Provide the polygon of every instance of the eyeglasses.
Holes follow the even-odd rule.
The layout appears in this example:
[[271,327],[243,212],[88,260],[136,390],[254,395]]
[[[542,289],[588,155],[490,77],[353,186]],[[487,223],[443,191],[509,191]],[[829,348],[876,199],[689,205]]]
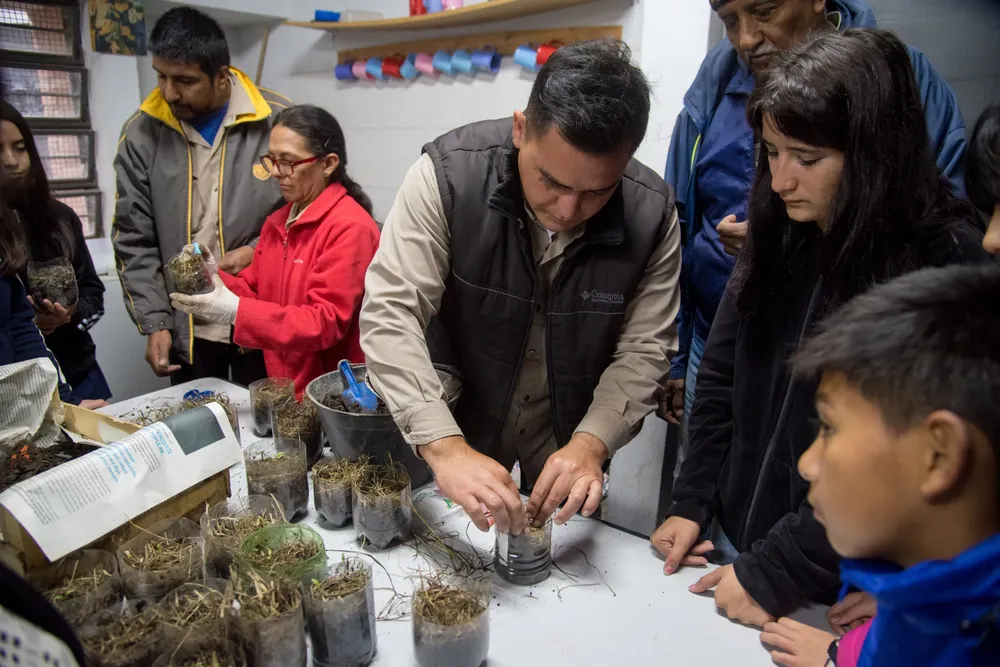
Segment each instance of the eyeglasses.
[[261,164],[271,175],[286,176],[291,176],[294,172],[294,168],[298,166],[311,163],[321,159],[317,156],[292,162],[293,161],[282,160],[278,159],[272,155],[264,155],[259,158]]

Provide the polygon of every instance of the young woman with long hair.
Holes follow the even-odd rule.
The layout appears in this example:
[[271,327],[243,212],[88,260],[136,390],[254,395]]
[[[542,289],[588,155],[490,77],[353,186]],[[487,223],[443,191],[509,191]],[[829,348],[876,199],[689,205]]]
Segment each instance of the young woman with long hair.
[[[111,398],[111,391],[96,359],[96,348],[89,331],[103,315],[104,286],[96,272],[84,239],[81,222],[73,209],[51,197],[48,181],[32,131],[21,114],[8,103],[0,103],[0,195],[15,219],[6,232],[9,251],[31,263],[65,259],[73,266],[79,298],[75,304],[43,303],[32,302],[35,312],[34,320],[60,365],[75,396],[80,399],[105,400]],[[31,293],[30,277],[24,265],[20,267],[20,278]]]
[[[710,554],[732,564],[704,576],[691,590],[703,592],[715,587],[716,603],[734,619],[757,626],[789,612],[806,599],[826,599],[838,586],[838,560],[807,500],[808,484],[797,475],[796,462],[816,436],[815,383],[793,378],[791,360],[801,340],[824,314],[870,287],[921,267],[987,260],[974,208],[955,198],[937,169],[929,143],[920,94],[906,47],[890,32],[852,30],[811,39],[790,50],[751,94],[747,118],[755,130],[759,159],[749,203],[749,236],[714,323],[701,367],[691,421],[691,452],[675,482],[669,518],[653,536],[653,543],[667,556],[667,574],[682,564],[703,563]],[[710,540],[698,542],[704,528]]]
[[233,277],[222,272],[213,293],[201,296],[171,295],[173,308],[213,321],[233,325],[233,342],[243,347],[263,350],[268,376],[293,378],[299,396],[311,380],[335,369],[340,358],[359,363],[364,360],[359,341],[358,315],[364,293],[364,276],[378,246],[379,230],[372,216],[372,203],[361,187],[348,176],[346,142],[340,125],[330,113],[314,105],[301,105],[284,109],[276,118],[269,140],[269,152],[260,162],[278,182],[287,204],[266,219],[251,265]]

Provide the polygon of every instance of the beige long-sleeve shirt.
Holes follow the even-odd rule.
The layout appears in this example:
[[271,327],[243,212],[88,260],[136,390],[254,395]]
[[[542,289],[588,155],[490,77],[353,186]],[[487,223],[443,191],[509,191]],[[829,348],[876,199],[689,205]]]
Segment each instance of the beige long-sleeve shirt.
[[[450,268],[450,234],[431,159],[425,154],[410,168],[383,228],[380,246],[366,276],[366,293],[360,317],[361,339],[370,379],[388,406],[408,442],[415,447],[462,433],[447,406],[445,392],[433,368],[425,338],[425,330],[439,308]],[[661,244],[654,251],[636,292],[629,304],[615,352],[594,393],[594,400],[576,431],[590,433],[605,443],[611,455],[629,440],[656,405],[656,393],[669,372],[669,360],[678,347],[674,321],[679,307],[680,233],[675,215]],[[518,459],[530,483],[557,447],[552,425],[545,357],[545,314],[536,313],[531,322],[524,362],[518,376],[514,400],[505,418],[497,460],[509,468]],[[539,297],[543,303],[567,247],[585,231],[583,226],[569,232],[552,234],[537,224],[531,226],[533,256],[537,266]]]

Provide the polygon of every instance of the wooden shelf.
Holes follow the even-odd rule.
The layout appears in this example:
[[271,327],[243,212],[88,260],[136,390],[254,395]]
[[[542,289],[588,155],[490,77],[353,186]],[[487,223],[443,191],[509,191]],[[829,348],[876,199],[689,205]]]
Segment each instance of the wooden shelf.
[[411,30],[445,28],[466,26],[517,18],[584,4],[594,0],[493,0],[462,8],[418,16],[359,22],[311,22],[287,21],[285,25],[334,31],[349,30]]

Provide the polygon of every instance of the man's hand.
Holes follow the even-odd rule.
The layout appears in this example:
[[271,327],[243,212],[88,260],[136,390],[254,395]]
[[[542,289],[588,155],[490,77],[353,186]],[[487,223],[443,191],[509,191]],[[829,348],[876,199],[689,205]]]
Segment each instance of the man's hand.
[[602,467],[608,456],[608,448],[596,437],[587,433],[576,433],[567,444],[548,458],[535,484],[527,505],[527,517],[535,523],[542,523],[553,513],[560,503],[567,501],[555,518],[555,524],[562,525],[582,508],[582,514],[588,517],[596,511],[602,499],[604,474]]
[[736,215],[729,215],[720,222],[716,228],[727,254],[736,256],[744,244],[747,236],[748,228],[748,222],[737,222]]
[[47,299],[43,300],[41,304],[37,304],[31,296],[27,296],[28,300],[35,311],[35,323],[44,336],[48,336],[57,328],[70,322],[77,309],[77,304],[73,304],[67,309],[58,303],[54,303]]
[[684,412],[684,394],[685,380],[681,377],[680,379],[668,380],[664,388],[659,397],[659,408],[656,415],[674,425],[680,425]]
[[787,618],[783,618],[778,621],[764,624],[761,638],[761,642],[777,649],[771,651],[771,657],[776,664],[788,667],[824,667],[828,662],[830,644],[837,639],[834,635]]
[[519,492],[510,474],[504,467],[492,459],[474,450],[460,437],[448,437],[420,447],[419,452],[431,468],[442,494],[462,506],[475,525],[482,531],[488,531],[491,526],[481,507],[485,506],[492,516],[499,532],[518,535],[526,528],[527,519]]
[[751,626],[762,627],[775,619],[760,607],[747,593],[739,582],[732,565],[726,565],[704,576],[688,589],[694,593],[703,593],[715,588],[715,601],[718,608],[724,611],[729,619]]
[[706,566],[708,561],[705,555],[714,549],[714,544],[707,540],[695,544],[701,532],[701,528],[696,522],[677,516],[671,516],[651,536],[650,541],[659,552],[666,557],[664,572],[667,576],[675,572],[679,566]]
[[162,330],[147,335],[146,360],[156,375],[160,377],[165,377],[173,374],[180,370],[182,366],[169,364],[169,355],[172,343],[172,333],[168,330]]
[[828,612],[827,619],[833,629],[837,634],[842,635],[853,629],[862,625],[876,615],[876,601],[869,594],[859,591],[849,594],[842,600],[831,607]]
[[90,410],[95,410],[99,408],[105,407],[109,405],[107,401],[100,399],[85,399],[80,402],[79,407]]
[[217,264],[218,270],[223,271],[234,276],[250,265],[254,255],[254,248],[247,246],[228,251],[221,259],[217,260]]

